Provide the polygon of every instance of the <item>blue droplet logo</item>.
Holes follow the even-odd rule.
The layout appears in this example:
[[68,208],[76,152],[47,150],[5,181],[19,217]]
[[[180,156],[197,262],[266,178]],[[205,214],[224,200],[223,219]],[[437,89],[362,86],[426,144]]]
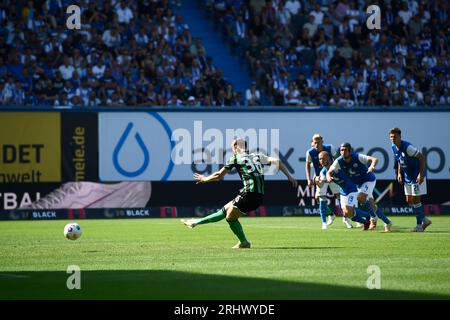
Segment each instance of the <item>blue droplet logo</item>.
[[133,123],[129,122],[127,126],[113,152],[113,163],[118,172],[123,176],[131,178],[136,177],[142,174],[147,168],[149,164],[150,156],[149,151],[145,145],[139,133],[137,131],[134,136],[137,143],[143,154],[144,159],[142,164],[137,170],[133,171],[129,171],[124,169],[119,162],[119,154],[124,145],[125,142],[128,138],[133,127]]

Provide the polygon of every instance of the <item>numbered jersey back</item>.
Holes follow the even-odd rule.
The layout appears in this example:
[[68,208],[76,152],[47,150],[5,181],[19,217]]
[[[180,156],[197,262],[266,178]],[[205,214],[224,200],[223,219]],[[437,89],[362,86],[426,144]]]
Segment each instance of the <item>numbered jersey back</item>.
[[252,192],[257,193],[264,194],[264,165],[269,163],[266,155],[261,154],[245,153],[233,155],[224,166],[229,170],[236,168],[244,186],[241,190],[241,192]]

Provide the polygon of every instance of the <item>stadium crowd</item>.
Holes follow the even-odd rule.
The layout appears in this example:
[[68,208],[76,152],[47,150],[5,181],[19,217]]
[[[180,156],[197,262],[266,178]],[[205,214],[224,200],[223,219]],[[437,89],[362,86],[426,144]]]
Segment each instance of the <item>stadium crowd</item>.
[[439,106],[450,105],[449,4],[445,1],[378,1],[382,11],[381,30],[367,30],[365,9],[374,1],[324,0],[198,0],[211,15],[235,52],[243,58],[256,82],[245,92],[235,92],[233,84],[225,79],[221,69],[214,65],[213,57],[207,55],[201,39],[193,37],[182,16],[174,15],[169,0],[105,0],[101,1],[85,0],[79,2],[82,12],[81,30],[72,31],[66,28],[66,9],[73,1],[63,0],[18,1],[6,0],[0,3],[0,105],[29,105],[83,107],[96,106],[229,106],[260,105],[261,93],[265,94],[273,105],[296,105],[349,106],[360,105]]
[[81,13],[81,30],[69,30],[66,26],[66,8],[73,2],[68,0],[16,1],[2,1],[0,11],[0,105],[81,106],[151,106],[244,105],[242,94],[234,92],[232,84],[224,79],[222,71],[214,66],[212,57],[206,55],[201,39],[193,38],[188,27],[181,16],[175,16],[168,1],[92,1],[87,0],[79,2]]
[[[376,106],[444,106],[450,104],[450,79],[449,75],[450,59],[450,14],[448,0],[433,1],[411,0],[406,1],[322,0],[206,0],[202,3],[235,51],[248,63],[251,74],[256,78],[258,88],[270,97],[273,105],[294,105],[351,106],[359,105]],[[381,30],[369,30],[366,25],[368,15],[365,10],[372,4],[380,5],[381,13]]]

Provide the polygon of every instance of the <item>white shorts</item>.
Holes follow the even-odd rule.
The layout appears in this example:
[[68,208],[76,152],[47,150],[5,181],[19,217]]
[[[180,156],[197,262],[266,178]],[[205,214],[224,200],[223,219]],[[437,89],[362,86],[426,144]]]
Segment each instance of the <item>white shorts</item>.
[[418,183],[412,184],[404,184],[404,189],[405,195],[417,196],[426,195],[427,193],[427,186],[426,179],[425,177],[423,183],[419,185]]
[[348,207],[358,207],[358,199],[357,201],[358,196],[358,192],[354,192],[352,193],[351,193],[346,196],[342,195],[340,196],[340,200],[341,208]]
[[332,183],[324,183],[323,186],[319,188],[317,185],[316,188],[315,197],[326,196],[327,194],[328,187],[330,187],[331,191],[334,194],[332,195],[341,193],[340,192],[340,189],[338,185],[334,182],[330,182]]
[[363,193],[367,195],[368,195],[368,197],[373,199],[373,191],[375,187],[376,183],[376,179],[375,181],[371,181],[363,183],[358,189],[358,193]]

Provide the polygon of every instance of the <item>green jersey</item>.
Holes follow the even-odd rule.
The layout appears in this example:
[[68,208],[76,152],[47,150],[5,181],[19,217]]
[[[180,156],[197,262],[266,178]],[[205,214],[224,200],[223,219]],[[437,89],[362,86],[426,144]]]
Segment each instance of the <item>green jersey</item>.
[[262,154],[256,154],[242,153],[233,155],[227,162],[224,167],[228,170],[233,170],[231,169],[236,168],[244,186],[239,192],[256,193],[264,194],[264,170],[263,165],[268,164],[268,157]]

